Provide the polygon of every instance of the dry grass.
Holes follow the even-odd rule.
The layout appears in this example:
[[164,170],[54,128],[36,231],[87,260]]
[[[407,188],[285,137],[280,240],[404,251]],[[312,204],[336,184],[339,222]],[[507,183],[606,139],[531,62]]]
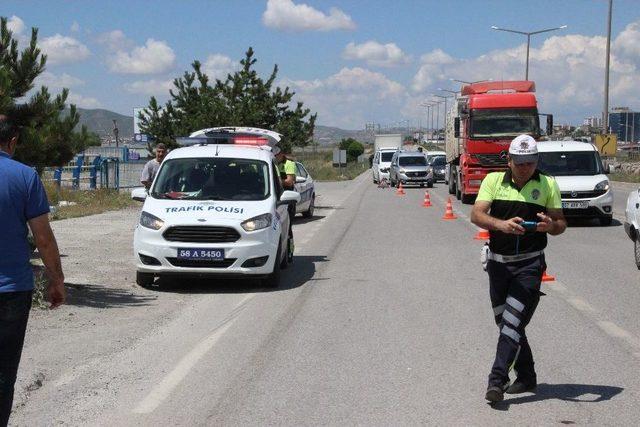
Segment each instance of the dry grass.
[[608,175],[609,179],[613,181],[627,182],[636,183],[640,182],[640,175],[625,173],[613,173]]
[[309,172],[314,180],[319,181],[331,181],[350,180],[356,177],[365,171],[369,167],[368,162],[364,164],[354,162],[348,163],[347,167],[342,167],[342,171],[339,167],[333,167],[332,162],[333,157],[331,152],[319,152],[315,153],[306,153],[303,155],[296,153],[296,160],[302,163]]
[[[121,192],[111,189],[81,190],[75,190],[63,188],[58,190],[54,183],[45,183],[45,188],[51,205],[56,207],[55,211],[50,216],[52,220],[64,219],[91,215],[124,208],[137,205],[137,202],[131,200],[129,192]],[[65,201],[71,203],[66,206],[58,206],[60,201]]]

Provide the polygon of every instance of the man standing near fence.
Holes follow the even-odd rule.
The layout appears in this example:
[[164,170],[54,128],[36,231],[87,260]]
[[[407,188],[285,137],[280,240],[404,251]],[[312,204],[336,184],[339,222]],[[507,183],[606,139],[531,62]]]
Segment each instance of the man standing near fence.
[[49,280],[48,289],[48,299],[53,309],[65,301],[64,280],[57,243],[48,221],[49,205],[41,180],[35,170],[12,159],[18,139],[18,129],[6,115],[0,115],[0,237],[0,337],[0,427],[7,425],[12,406],[14,388],[24,340],[25,332],[30,310],[34,285],[33,271],[30,262],[31,249],[27,237],[27,224],[32,231],[39,254],[44,263]]
[[156,145],[155,151],[156,157],[146,163],[142,172],[141,178],[141,182],[148,191],[159,169],[160,165],[167,153],[166,147],[162,142]]

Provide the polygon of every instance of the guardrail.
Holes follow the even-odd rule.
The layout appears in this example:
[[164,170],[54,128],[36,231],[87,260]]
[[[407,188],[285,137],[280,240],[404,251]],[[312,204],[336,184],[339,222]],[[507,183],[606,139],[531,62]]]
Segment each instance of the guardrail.
[[146,160],[131,162],[124,162],[115,157],[108,157],[104,158],[99,156],[92,159],[90,164],[85,164],[85,156],[79,156],[71,165],[57,168],[44,168],[42,179],[46,181],[54,182],[57,186],[61,187],[84,190],[91,190],[99,188],[106,188],[117,189],[138,187],[141,186],[140,179]]

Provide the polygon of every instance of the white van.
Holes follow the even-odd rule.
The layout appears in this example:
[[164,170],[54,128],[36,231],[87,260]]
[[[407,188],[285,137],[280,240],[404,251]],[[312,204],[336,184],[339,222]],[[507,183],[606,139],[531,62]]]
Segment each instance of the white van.
[[559,186],[561,193],[563,212],[566,217],[593,218],[599,219],[601,225],[610,225],[612,221],[613,209],[613,192],[610,185],[597,148],[590,143],[578,141],[541,141],[537,143],[539,154],[538,169],[555,178]]
[[373,182],[378,184],[381,180],[385,179],[389,182],[389,171],[391,163],[392,158],[394,154],[399,149],[395,148],[383,148],[376,151],[373,160],[372,166]]
[[178,138],[180,144],[189,145],[173,150],[166,156],[148,193],[143,188],[132,191],[133,199],[144,201],[140,219],[134,234],[134,256],[136,264],[136,282],[144,288],[153,284],[155,277],[164,275],[262,278],[266,286],[279,286],[280,270],[293,260],[294,237],[289,234],[290,220],[287,207],[300,201],[300,193],[283,190],[274,156],[271,149],[281,138],[277,133],[255,128],[212,128],[195,132],[188,138]]

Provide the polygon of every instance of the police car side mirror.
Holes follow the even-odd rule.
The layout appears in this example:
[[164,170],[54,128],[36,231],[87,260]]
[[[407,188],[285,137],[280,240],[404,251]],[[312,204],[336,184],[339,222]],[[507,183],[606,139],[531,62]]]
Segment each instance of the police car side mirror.
[[300,195],[299,193],[294,191],[287,190],[282,193],[278,202],[278,205],[282,205],[294,203],[295,204],[299,202],[300,202]]
[[145,188],[143,187],[141,188],[137,188],[133,189],[131,193],[131,197],[132,199],[138,201],[143,202],[145,201],[147,196],[147,192]]
[[296,177],[296,181],[294,182],[299,183],[304,183],[306,182],[306,178],[305,177],[297,176]]

